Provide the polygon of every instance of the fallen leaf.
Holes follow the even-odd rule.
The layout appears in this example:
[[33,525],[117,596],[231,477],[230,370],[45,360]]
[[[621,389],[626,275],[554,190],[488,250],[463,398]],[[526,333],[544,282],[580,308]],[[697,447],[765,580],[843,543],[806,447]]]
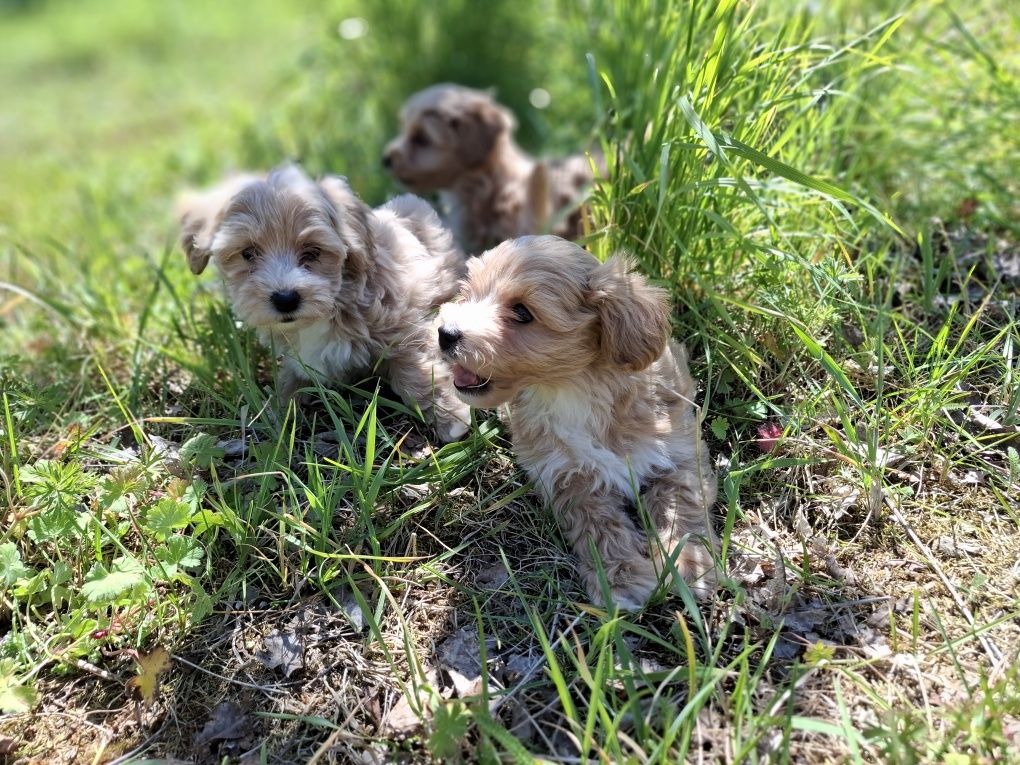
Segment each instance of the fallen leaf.
[[350,625],[357,633],[361,633],[364,629],[365,623],[364,615],[357,598],[353,592],[345,587],[338,587],[331,590],[331,594],[338,604],[342,613],[346,618]]
[[972,197],[964,197],[957,206],[956,213],[957,216],[964,219],[969,218],[976,212],[979,206],[978,200]]
[[933,546],[935,550],[943,555],[950,557],[965,557],[968,555],[980,555],[985,550],[981,546],[975,543],[960,539],[954,536],[943,535],[938,538],[936,544]]
[[419,684],[417,690],[417,704],[412,705],[409,695],[414,693],[414,689],[409,682],[406,694],[402,694],[380,722],[380,729],[383,734],[405,734],[417,728],[430,714],[429,703],[429,693],[426,686],[434,690],[438,688],[438,671],[434,668],[428,668],[425,673],[425,680],[423,684]]
[[139,651],[136,658],[140,674],[128,680],[125,686],[129,696],[133,694],[144,703],[146,708],[150,707],[157,695],[159,683],[159,675],[168,670],[171,665],[171,657],[168,651],[162,647],[158,647],[148,654]]
[[[452,670],[458,673],[466,683],[472,683],[480,677],[481,671],[481,653],[478,635],[474,627],[463,627],[443,642],[437,646],[437,657],[439,665],[444,669],[448,671]],[[495,646],[495,641],[487,640],[487,648],[491,651]],[[458,685],[458,693],[462,689]]]
[[336,457],[339,452],[338,438],[336,433],[332,431],[314,434],[311,443],[313,452],[320,457],[327,458]]
[[730,575],[739,582],[746,585],[757,584],[767,577],[761,560],[758,556],[736,554],[730,566]]
[[782,636],[780,636],[775,643],[772,656],[776,659],[786,661],[793,659],[799,654],[804,646],[789,640]]
[[382,731],[387,734],[398,734],[407,733],[419,726],[423,718],[413,709],[406,695],[402,695],[385,716],[382,725]]
[[855,324],[848,321],[843,323],[842,327],[843,335],[847,342],[854,348],[858,348],[864,344],[867,338],[863,331]]
[[5,736],[0,736],[0,756],[5,758],[15,753],[20,746],[20,744],[16,739]]
[[827,614],[820,610],[803,610],[786,614],[782,618],[783,627],[791,632],[803,635],[813,630],[826,619]]
[[536,661],[536,657],[527,654],[517,653],[508,655],[505,661],[504,676],[505,682],[508,684],[516,682],[525,677],[532,669]]
[[235,741],[243,738],[248,734],[250,727],[250,719],[235,702],[226,701],[219,704],[214,708],[207,723],[194,739],[194,750],[202,756],[210,751],[210,745],[222,741]]
[[264,639],[264,650],[256,653],[257,658],[268,669],[279,669],[288,679],[294,671],[304,666],[303,652],[305,647],[299,640],[296,634],[275,631]]
[[499,561],[494,565],[479,572],[475,578],[475,584],[479,589],[488,590],[498,590],[509,580],[510,574],[503,562]]
[[535,738],[538,730],[533,721],[533,717],[529,714],[526,707],[514,699],[510,700],[511,719],[509,729],[512,734],[520,741],[526,745],[532,742]]
[[245,457],[247,450],[247,446],[244,439],[231,439],[227,440],[222,440],[217,442],[216,447],[222,450],[224,458],[229,459],[239,459]]
[[452,669],[446,669],[446,673],[449,678],[458,698],[463,699],[480,695],[482,691],[482,679],[480,675],[473,678],[468,678],[456,670]]

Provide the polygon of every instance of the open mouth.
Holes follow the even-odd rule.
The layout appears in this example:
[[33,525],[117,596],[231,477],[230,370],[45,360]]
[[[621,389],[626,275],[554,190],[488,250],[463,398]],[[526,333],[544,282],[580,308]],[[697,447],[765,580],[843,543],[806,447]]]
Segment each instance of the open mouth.
[[451,368],[455,388],[459,391],[466,393],[481,393],[488,389],[490,382],[488,379],[484,380],[476,374],[458,364],[453,364]]
[[296,317],[292,315],[286,315],[281,318],[281,323],[291,323],[295,321]]

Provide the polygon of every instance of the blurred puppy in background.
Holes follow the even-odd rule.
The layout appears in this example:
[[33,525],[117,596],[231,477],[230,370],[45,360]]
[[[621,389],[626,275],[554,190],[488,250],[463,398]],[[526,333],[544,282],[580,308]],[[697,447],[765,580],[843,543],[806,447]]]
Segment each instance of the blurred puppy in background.
[[258,331],[262,340],[285,352],[281,373],[281,396],[289,398],[316,374],[324,381],[347,382],[360,375],[381,374],[406,403],[429,413],[442,441],[456,440],[468,430],[469,408],[456,397],[449,374],[434,349],[431,311],[455,294],[465,265],[449,234],[427,202],[411,195],[401,196],[374,211],[359,200],[340,177],[326,177],[316,182],[290,164],[263,176],[238,175],[210,190],[186,195],[179,204],[182,243],[192,272],[199,275],[212,259],[221,273],[235,316]]
[[[573,545],[589,596],[604,603],[600,567],[608,585],[610,598],[623,608],[640,608],[655,588],[661,571],[677,570],[698,597],[708,596],[715,584],[715,540],[709,515],[716,496],[716,481],[692,402],[697,388],[688,371],[685,348],[670,341],[668,295],[632,271],[630,261],[618,257],[602,263],[579,246],[554,236],[532,236],[506,242],[468,263],[468,277],[458,300],[440,308],[437,343],[451,368],[454,384],[462,400],[478,408],[506,405],[515,455],[556,513],[566,539]],[[655,536],[649,539],[634,518],[635,505],[647,511]]]
[[527,234],[552,233],[572,239],[582,234],[582,202],[593,179],[590,162],[583,154],[557,160],[535,160],[520,149],[512,138],[516,123],[510,111],[496,103],[488,93],[452,84],[439,84],[414,94],[400,110],[401,134],[389,143],[383,154],[383,165],[400,182],[415,193],[440,192],[447,219],[466,252],[474,255],[507,239]]

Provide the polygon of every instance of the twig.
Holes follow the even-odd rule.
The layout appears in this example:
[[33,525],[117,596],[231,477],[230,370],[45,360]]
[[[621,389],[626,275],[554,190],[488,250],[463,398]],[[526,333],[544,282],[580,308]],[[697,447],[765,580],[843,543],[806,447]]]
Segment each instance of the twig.
[[298,685],[299,681],[268,686],[260,685],[246,682],[227,677],[211,671],[189,661],[176,654],[171,654],[172,659],[188,666],[198,671],[232,684],[257,690],[267,694],[279,692],[279,688],[289,685]]
[[[150,747],[157,739],[163,731],[162,724],[158,729],[152,732],[143,742],[132,749],[113,760],[107,763],[107,765],[121,765],[132,760],[138,755]],[[170,765],[179,761],[173,760],[165,761]]]
[[[360,707],[355,706],[341,723],[335,728],[327,739],[320,745],[305,765],[315,765],[323,756],[327,754],[332,747],[341,736],[346,736],[350,735],[348,728],[356,713],[360,711]],[[376,693],[380,686],[378,682],[373,689],[364,698],[370,698]]]
[[997,663],[1002,662],[1002,653],[994,643],[978,631],[976,621],[973,615],[950,580],[946,575],[926,544],[923,543],[889,497],[885,496],[885,502],[897,523],[901,526],[925,558],[927,563],[940,579],[948,591],[985,651],[992,660]]
[[[545,661],[544,653],[538,657],[514,686],[506,693],[489,702],[489,713],[494,713],[507,701],[519,692],[531,679]],[[583,613],[577,615],[574,619],[551,645],[550,650],[558,647],[565,639],[568,633],[573,631],[584,615]]]

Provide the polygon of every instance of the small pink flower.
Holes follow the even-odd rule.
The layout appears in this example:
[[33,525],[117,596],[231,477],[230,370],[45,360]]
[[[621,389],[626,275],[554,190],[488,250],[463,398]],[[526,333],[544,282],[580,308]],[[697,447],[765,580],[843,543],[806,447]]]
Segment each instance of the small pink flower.
[[756,443],[759,449],[764,453],[768,453],[774,450],[782,436],[783,432],[783,427],[780,423],[773,421],[768,421],[759,426],[757,430],[758,438]]

